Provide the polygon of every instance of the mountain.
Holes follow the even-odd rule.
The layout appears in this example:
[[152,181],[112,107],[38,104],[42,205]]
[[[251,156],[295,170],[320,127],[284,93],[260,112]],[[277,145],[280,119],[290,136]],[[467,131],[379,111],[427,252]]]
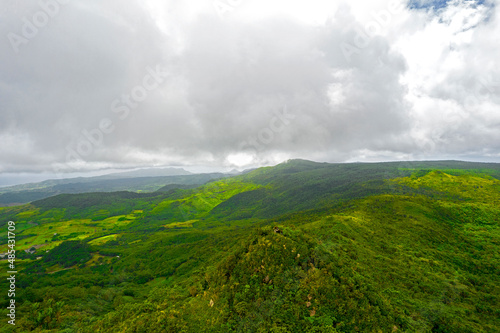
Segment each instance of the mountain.
[[89,177],[63,178],[64,179],[51,179],[36,183],[32,183],[17,185],[0,188],[0,193],[5,193],[22,191],[33,190],[39,190],[57,185],[81,183],[90,183],[103,180],[132,178],[147,177],[160,177],[169,176],[190,175],[191,173],[181,168],[151,168],[149,169],[142,169],[130,171],[118,172],[99,176]]
[[192,173],[185,170],[181,168],[151,168],[147,169],[143,169],[113,173],[101,176],[91,177],[94,182],[94,180],[109,179],[137,178],[140,177],[157,177],[172,176],[191,175]]
[[116,191],[143,191],[150,192],[155,191],[165,185],[171,184],[188,185],[200,185],[210,180],[223,177],[229,176],[229,174],[216,173],[198,174],[192,174],[182,169],[168,168],[161,169],[145,169],[127,172],[115,173],[101,176],[72,178],[55,180],[49,180],[38,183],[18,185],[0,189],[0,206],[9,206],[22,204],[63,193],[107,192]]
[[[6,221],[14,221],[16,230],[16,287],[16,325],[21,331],[138,332],[419,332],[498,332],[500,323],[500,164],[449,161],[333,164],[293,160],[276,166],[256,169],[240,175],[210,181],[198,187],[176,184],[151,193],[114,192],[62,194],[19,206],[0,208],[0,227],[7,228]],[[9,250],[7,234],[0,237],[0,253]],[[0,300],[2,316],[7,314],[7,300]],[[0,288],[8,289],[7,281],[0,281]]]

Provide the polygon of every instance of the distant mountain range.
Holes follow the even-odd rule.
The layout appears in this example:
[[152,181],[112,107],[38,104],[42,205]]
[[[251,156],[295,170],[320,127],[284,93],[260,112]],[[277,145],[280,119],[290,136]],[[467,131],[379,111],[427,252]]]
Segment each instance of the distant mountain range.
[[143,169],[109,174],[100,176],[59,179],[52,179],[36,183],[32,183],[0,188],[0,206],[9,206],[22,204],[59,194],[68,193],[105,192],[122,191],[145,192],[154,192],[167,185],[174,188],[197,185],[201,185],[211,180],[222,178],[234,175],[232,172],[227,174],[221,173],[212,173],[194,174],[181,168],[153,168],[151,169]]
[[94,180],[119,179],[126,178],[149,177],[158,177],[171,176],[190,175],[194,174],[182,168],[150,168],[148,169],[142,169],[130,171],[121,172],[113,173],[101,176],[93,177],[89,177]]

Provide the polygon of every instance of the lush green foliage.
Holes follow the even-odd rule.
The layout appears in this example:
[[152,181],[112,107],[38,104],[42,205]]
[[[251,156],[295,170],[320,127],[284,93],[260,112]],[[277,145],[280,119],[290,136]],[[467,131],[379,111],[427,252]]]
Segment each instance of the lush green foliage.
[[78,264],[82,264],[86,262],[91,259],[90,245],[81,241],[66,241],[56,247],[46,255],[42,258],[44,263],[53,264],[58,264],[66,268]]
[[[169,188],[155,194],[118,193],[65,195],[46,199],[29,205],[0,209],[0,221],[16,220],[20,249],[42,245],[33,256],[18,261],[18,331],[89,332],[216,332],[237,331],[260,332],[497,332],[500,322],[500,188],[498,165],[457,162],[430,162],[367,164],[323,164],[305,161],[292,161],[272,168],[261,168],[240,176],[212,182],[198,188]],[[6,282],[1,281],[0,288],[6,288]]]

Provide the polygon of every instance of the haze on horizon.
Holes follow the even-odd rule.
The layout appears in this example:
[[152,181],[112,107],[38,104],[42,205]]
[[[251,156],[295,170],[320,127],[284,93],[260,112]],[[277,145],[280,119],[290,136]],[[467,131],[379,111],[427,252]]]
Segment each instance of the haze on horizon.
[[499,8],[497,0],[403,1],[329,1],[197,0],[186,3],[159,0],[137,1],[80,1],[44,0],[29,2],[1,0],[0,8],[0,185],[18,183],[37,178],[105,173],[115,170],[154,166],[201,167],[207,170],[229,170],[276,164],[293,157],[328,162],[456,159],[472,161],[500,162],[500,42]]

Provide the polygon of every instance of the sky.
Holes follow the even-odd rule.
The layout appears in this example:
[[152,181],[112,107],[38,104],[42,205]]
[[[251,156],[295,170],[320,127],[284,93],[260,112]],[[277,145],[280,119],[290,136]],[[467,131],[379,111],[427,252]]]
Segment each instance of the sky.
[[404,1],[260,0],[193,0],[189,1],[151,0],[87,0],[83,1],[53,0],[28,1],[0,0],[0,186],[36,179],[103,173],[113,170],[153,166],[174,166],[207,170],[229,170],[276,164],[291,158],[333,162],[455,159],[459,160],[500,162],[500,43],[499,8],[497,0]]

